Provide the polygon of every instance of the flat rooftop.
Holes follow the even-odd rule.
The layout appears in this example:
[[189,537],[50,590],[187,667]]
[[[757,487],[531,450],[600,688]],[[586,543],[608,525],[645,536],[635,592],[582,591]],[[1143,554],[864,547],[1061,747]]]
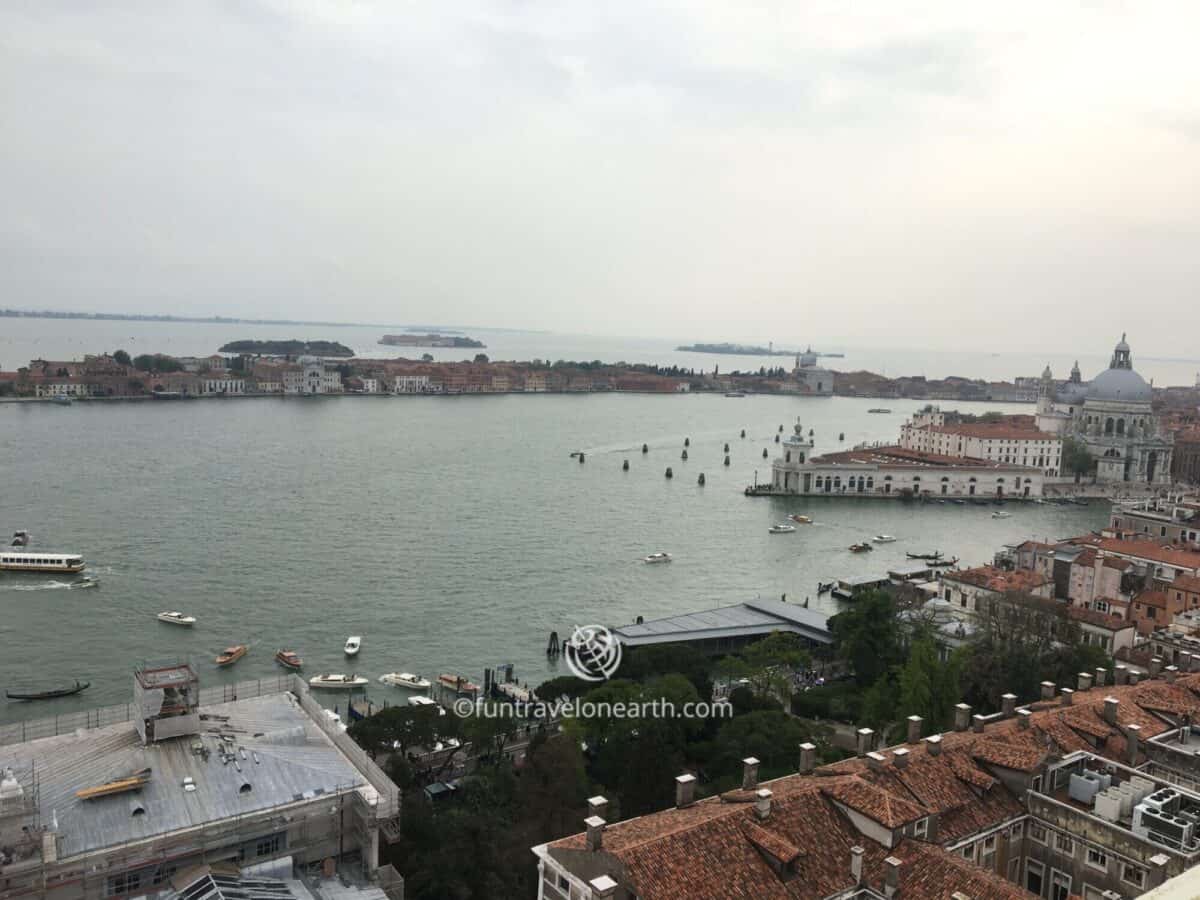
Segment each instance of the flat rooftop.
[[[143,746],[132,721],[0,747],[0,768],[36,773],[39,814],[44,827],[57,818],[60,859],[123,843],[137,841],[339,791],[359,790],[371,801],[377,794],[366,778],[336,746],[289,693],[276,693],[200,708],[202,733]],[[150,781],[139,790],[88,800],[77,799],[75,791],[104,784],[147,768],[152,770]],[[6,829],[20,826],[17,821],[0,826],[0,840],[9,840]],[[190,776],[197,790],[185,793],[183,783]],[[223,760],[222,746],[235,757]],[[207,759],[197,747],[208,750]]]
[[774,631],[789,631],[820,643],[832,643],[832,636],[827,627],[828,617],[821,613],[778,600],[757,600],[750,602],[663,618],[611,629],[624,646],[643,646],[652,644],[766,635]]

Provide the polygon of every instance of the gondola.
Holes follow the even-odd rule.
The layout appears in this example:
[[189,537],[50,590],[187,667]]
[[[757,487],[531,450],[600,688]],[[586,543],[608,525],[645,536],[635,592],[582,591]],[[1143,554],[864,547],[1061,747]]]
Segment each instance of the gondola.
[[929,561],[936,561],[941,559],[942,555],[940,551],[932,553],[926,553],[922,554],[909,552],[905,554],[909,559],[913,559]]
[[950,559],[930,561],[930,568],[952,567],[958,564],[958,558],[954,558]]
[[21,692],[6,691],[6,697],[11,700],[20,700],[27,701],[53,699],[75,695],[85,690],[90,686],[90,682],[82,682],[76,681],[74,687],[46,691],[25,693]]

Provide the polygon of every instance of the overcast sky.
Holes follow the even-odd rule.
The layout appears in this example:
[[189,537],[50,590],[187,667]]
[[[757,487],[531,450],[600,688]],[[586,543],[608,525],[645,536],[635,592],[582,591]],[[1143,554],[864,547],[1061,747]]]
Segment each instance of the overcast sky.
[[102,3],[9,0],[0,5],[0,306],[523,327],[629,335],[1003,349],[1111,346],[1116,333],[1137,330],[1142,355],[1195,355],[1200,323],[1200,10],[1194,2],[989,3],[793,2],[353,2],[346,0]]

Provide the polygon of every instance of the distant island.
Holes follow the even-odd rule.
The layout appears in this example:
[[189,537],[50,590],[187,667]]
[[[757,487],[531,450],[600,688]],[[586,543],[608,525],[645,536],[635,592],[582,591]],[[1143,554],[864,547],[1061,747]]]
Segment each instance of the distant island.
[[241,340],[227,343],[219,348],[219,352],[268,356],[293,356],[308,355],[326,357],[351,357],[355,354],[351,348],[334,341],[268,340]]
[[771,347],[767,347],[726,343],[709,344],[705,343],[698,343],[687,346],[680,346],[675,349],[678,351],[733,355],[768,356],[792,356],[799,352],[795,350],[775,349]]
[[384,345],[422,347],[469,348],[485,348],[485,343],[466,337],[433,333],[423,334],[384,335],[379,343]]

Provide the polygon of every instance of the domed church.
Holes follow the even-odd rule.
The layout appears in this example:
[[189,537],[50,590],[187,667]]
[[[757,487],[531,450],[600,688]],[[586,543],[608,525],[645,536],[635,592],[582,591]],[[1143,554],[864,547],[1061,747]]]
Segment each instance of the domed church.
[[1123,336],[1115,348],[1109,367],[1089,382],[1082,382],[1077,362],[1067,383],[1055,384],[1049,366],[1043,373],[1037,411],[1038,429],[1078,438],[1097,460],[1097,480],[1103,482],[1133,482],[1156,485],[1169,485],[1173,444],[1172,436],[1161,432],[1151,408],[1152,388],[1133,368],[1130,348]]

